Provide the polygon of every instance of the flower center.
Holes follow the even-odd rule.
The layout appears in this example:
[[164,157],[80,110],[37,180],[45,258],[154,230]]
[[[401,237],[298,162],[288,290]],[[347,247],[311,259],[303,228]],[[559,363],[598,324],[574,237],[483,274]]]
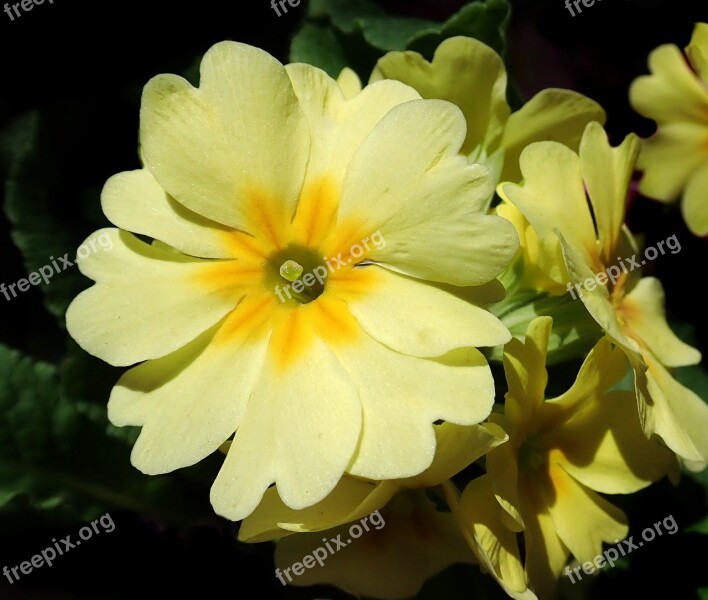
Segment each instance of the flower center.
[[266,281],[272,288],[275,294],[282,303],[295,306],[309,303],[316,299],[324,292],[326,281],[329,271],[314,249],[291,245],[271,256],[268,261],[269,265],[268,274]]
[[546,459],[546,453],[539,440],[536,436],[531,436],[519,447],[518,454],[518,461],[519,469],[523,471],[535,470],[542,466]]

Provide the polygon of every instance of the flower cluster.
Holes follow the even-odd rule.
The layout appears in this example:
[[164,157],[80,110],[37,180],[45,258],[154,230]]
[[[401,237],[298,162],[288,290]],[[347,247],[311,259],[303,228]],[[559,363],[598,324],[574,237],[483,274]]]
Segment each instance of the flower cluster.
[[[276,564],[282,569],[321,546],[322,531],[345,532],[348,525],[379,510],[386,523],[292,584],[332,583],[353,594],[383,598],[409,598],[433,575],[454,562],[478,563],[513,599],[549,598],[569,560],[588,561],[628,533],[627,517],[603,494],[631,494],[663,478],[708,464],[708,405],[674,378],[670,369],[700,362],[700,353],[679,339],[666,322],[662,284],[639,269],[619,273],[616,260],[639,253],[639,243],[625,223],[627,193],[635,166],[645,169],[644,192],[669,201],[685,186],[685,215],[696,233],[708,232],[703,191],[708,187],[706,154],[683,158],[708,132],[708,94],[697,78],[708,76],[708,26],[700,25],[688,50],[696,76],[672,47],[659,48],[650,60],[655,73],[632,88],[633,104],[659,122],[659,131],[643,146],[634,134],[613,148],[603,128],[605,113],[597,103],[570,90],[546,89],[513,113],[507,101],[507,77],[502,58],[480,41],[457,36],[441,43],[431,63],[415,52],[392,52],[380,59],[366,86],[347,68],[336,81],[310,64],[283,65],[261,49],[222,41],[205,54],[198,88],[176,75],[159,75],[145,85],[140,116],[140,170],[114,175],[102,191],[102,208],[115,227],[101,231],[114,249],[80,258],[79,267],[96,284],[75,298],[66,315],[69,332],[84,349],[114,366],[132,366],[115,385],[107,407],[112,424],[141,426],[131,462],[147,475],[165,473],[194,464],[219,449],[226,455],[210,493],[215,513],[241,523],[239,538],[250,543],[277,539]],[[566,392],[548,398],[549,364],[570,359],[583,362]],[[566,290],[610,269],[619,276],[571,301]],[[501,360],[505,377],[494,379],[489,361]],[[300,292],[281,297],[276,290],[290,285]],[[309,285],[301,274],[328,273]],[[327,257],[338,256],[338,269],[326,270]],[[377,235],[387,243],[360,245]]]

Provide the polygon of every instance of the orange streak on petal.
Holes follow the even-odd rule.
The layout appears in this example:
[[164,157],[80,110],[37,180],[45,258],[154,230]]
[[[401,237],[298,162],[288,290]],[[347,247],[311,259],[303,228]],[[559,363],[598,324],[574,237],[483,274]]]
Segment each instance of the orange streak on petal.
[[371,293],[382,279],[382,275],[376,268],[368,267],[361,267],[357,268],[348,267],[338,270],[331,274],[327,283],[326,293],[330,293],[334,294],[339,298],[345,301],[349,298],[361,296],[361,295]]
[[285,214],[283,204],[267,192],[253,188],[248,191],[248,204],[244,212],[248,217],[248,230],[254,237],[267,243],[266,247],[270,247],[270,251],[282,249],[289,233],[291,214]]
[[[336,228],[322,243],[322,250],[327,258],[332,258],[337,257],[341,252],[341,259],[346,261],[352,258],[352,264],[358,262],[365,260],[370,252],[375,249],[375,245],[371,240],[371,236],[375,232],[358,220],[351,219],[346,222],[338,223]],[[360,257],[351,257],[350,251],[354,245],[359,245],[364,252]]]
[[264,265],[248,260],[230,260],[228,261],[218,261],[207,264],[194,276],[195,283],[204,287],[211,292],[220,292],[227,295],[240,294],[247,290],[261,285],[264,277]]
[[246,295],[225,320],[214,339],[214,345],[240,344],[253,337],[267,334],[272,323],[275,310],[275,302],[271,295],[266,293]]
[[361,328],[346,306],[345,302],[333,295],[325,293],[306,307],[307,316],[312,320],[316,334],[331,347],[355,344],[362,332]]
[[300,196],[292,226],[292,238],[294,242],[307,246],[317,246],[333,227],[335,223],[339,202],[339,191],[333,181],[329,178],[324,177],[306,185]]
[[554,490],[556,499],[553,505],[557,504],[559,496],[560,497],[566,496],[569,492],[569,476],[565,471],[558,463],[553,451],[550,452],[549,459],[549,464],[548,473],[553,490]]
[[274,326],[268,350],[268,356],[274,363],[276,369],[282,373],[288,370],[292,365],[303,357],[316,339],[312,327],[311,319],[307,317],[302,307],[281,309]]
[[241,231],[233,230],[232,231],[219,233],[224,248],[228,251],[230,255],[237,259],[250,260],[265,260],[272,251],[271,245],[260,238],[255,237]]

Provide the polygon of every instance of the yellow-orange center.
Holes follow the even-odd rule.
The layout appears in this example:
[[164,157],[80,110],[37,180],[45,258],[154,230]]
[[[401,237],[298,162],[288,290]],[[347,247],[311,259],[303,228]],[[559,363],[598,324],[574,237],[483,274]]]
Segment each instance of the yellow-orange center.
[[215,344],[232,347],[251,343],[269,335],[268,355],[278,372],[284,372],[305,354],[318,337],[331,347],[353,343],[363,334],[346,303],[363,294],[371,293],[379,276],[375,268],[360,265],[367,259],[370,249],[353,256],[351,249],[371,233],[361,225],[364,220],[337,222],[339,195],[337,187],[327,179],[321,179],[304,187],[293,216],[285,214],[278,199],[258,189],[249,194],[247,232],[235,230],[222,234],[224,245],[233,259],[209,262],[199,274],[196,283],[204,288],[206,294],[223,294],[238,304],[224,320],[214,340]]

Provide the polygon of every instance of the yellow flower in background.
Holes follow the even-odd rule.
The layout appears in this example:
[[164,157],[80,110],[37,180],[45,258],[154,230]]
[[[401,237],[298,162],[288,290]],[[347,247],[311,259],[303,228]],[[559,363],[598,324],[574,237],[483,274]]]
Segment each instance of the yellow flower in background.
[[520,162],[525,184],[502,183],[497,187],[500,196],[519,210],[532,226],[538,239],[537,266],[555,283],[567,286],[568,293],[579,298],[607,336],[625,352],[634,370],[636,392],[641,422],[647,436],[657,433],[676,454],[696,468],[708,460],[708,406],[692,391],[676,381],[667,369],[700,363],[701,353],[676,337],[666,322],[663,287],[656,278],[641,278],[641,263],[636,269],[629,259],[637,263],[638,249],[634,238],[624,224],[627,192],[638,150],[638,139],[631,134],[618,148],[612,148],[601,125],[591,122],[584,133],[578,154],[556,142],[538,142],[528,147],[522,154]]
[[637,166],[644,171],[639,187],[642,194],[663,202],[670,202],[683,196],[681,207],[684,218],[689,228],[694,234],[702,236],[708,235],[708,122],[708,23],[697,23],[691,40],[685,51],[685,57],[677,46],[668,43],[657,48],[648,56],[651,75],[639,77],[630,87],[630,101],[636,112],[657,122],[657,132],[643,143]]
[[[508,437],[494,424],[463,426],[444,423],[435,426],[437,440],[435,457],[430,467],[417,477],[379,482],[344,476],[329,496],[316,505],[297,511],[287,507],[272,488],[267,491],[260,505],[241,525],[238,536],[241,541],[258,542],[281,538],[276,547],[275,562],[283,582],[303,586],[325,583],[332,584],[356,596],[381,598],[392,600],[414,596],[426,580],[456,562],[473,562],[473,556],[450,512],[439,512],[424,490],[442,484],[493,448],[504,442]],[[351,523],[361,528],[357,523],[378,512],[385,526],[369,527],[356,539],[351,539]],[[287,569],[307,555],[319,557],[318,563],[303,573]],[[323,542],[323,540],[338,539],[330,553]]]
[[[491,415],[489,423],[499,425],[510,438],[486,454],[487,474],[472,481],[457,502],[455,491],[448,486],[448,498],[468,540],[479,559],[513,599],[549,598],[571,553],[581,562],[590,561],[601,552],[603,542],[611,543],[626,536],[628,530],[625,514],[597,493],[624,494],[636,492],[662,477],[676,465],[672,454],[658,442],[646,439],[639,424],[636,401],[632,392],[610,391],[626,373],[627,361],[622,351],[603,338],[586,358],[572,387],[557,398],[544,400],[548,376],[545,365],[552,318],[540,317],[530,324],[524,344],[515,338],[505,346],[504,368],[508,385],[504,413]],[[519,531],[523,536],[525,550],[523,554],[516,539]]]
[[506,98],[507,90],[507,74],[502,58],[490,47],[475,39],[458,36],[443,41],[437,49],[431,64],[416,52],[391,52],[380,59],[371,77],[372,82],[387,79],[397,80],[412,86],[425,98],[435,98],[449,101],[461,108],[467,123],[467,135],[460,151],[474,162],[480,162],[491,169],[496,181],[520,181],[518,159],[523,149],[533,141],[554,140],[577,149],[585,125],[591,121],[605,122],[605,113],[601,106],[592,100],[574,91],[561,89],[547,89],[538,93],[519,110],[512,113]]
[[[490,414],[495,389],[489,367],[477,347],[505,343],[511,336],[494,316],[459,297],[467,286],[485,286],[508,265],[519,244],[511,224],[483,212],[493,184],[486,168],[471,164],[458,154],[466,136],[465,120],[458,108],[444,101],[424,100],[412,88],[393,80],[374,84],[347,100],[338,84],[319,69],[301,63],[285,67],[261,49],[223,41],[204,54],[198,89],[176,75],[158,75],[144,88],[140,118],[141,170],[118,174],[108,181],[101,196],[104,212],[119,229],[104,230],[115,246],[111,253],[94,253],[79,262],[82,272],[97,283],[74,300],[66,315],[69,332],[85,350],[115,366],[139,365],[120,378],[109,400],[109,418],[115,425],[143,427],[132,453],[132,463],[146,474],[164,473],[199,462],[236,433],[210,495],[216,513],[236,521],[251,513],[272,483],[286,505],[299,510],[325,499],[345,474],[376,480],[415,476],[430,466],[435,450],[434,422],[442,420],[463,425],[477,424]],[[147,244],[134,233],[156,240]]]
[[359,519],[383,507],[400,491],[406,489],[421,489],[439,485],[452,477],[493,448],[505,441],[508,437],[497,426],[488,424],[467,426],[444,423],[434,426],[436,438],[434,459],[428,468],[417,476],[396,480],[374,481],[348,476],[343,477],[330,495],[315,505],[301,510],[294,510],[286,505],[272,487],[266,491],[262,501],[253,513],[242,522],[239,532],[239,540],[247,542],[261,542],[285,537],[293,533],[324,531]]
[[[278,543],[275,550],[275,564],[288,584],[298,586],[325,584],[333,585],[358,598],[377,598],[385,600],[402,600],[415,597],[426,581],[456,563],[474,564],[474,556],[461,533],[451,513],[438,511],[434,503],[420,489],[399,494],[379,513],[383,527],[371,527],[340,550],[334,540],[349,540],[351,526],[343,525],[324,533],[308,533],[289,537]],[[316,563],[298,576],[291,571],[292,582],[285,576],[285,570],[326,546],[323,540],[328,540],[334,552],[323,559],[322,564]],[[325,554],[320,550],[319,557]]]

